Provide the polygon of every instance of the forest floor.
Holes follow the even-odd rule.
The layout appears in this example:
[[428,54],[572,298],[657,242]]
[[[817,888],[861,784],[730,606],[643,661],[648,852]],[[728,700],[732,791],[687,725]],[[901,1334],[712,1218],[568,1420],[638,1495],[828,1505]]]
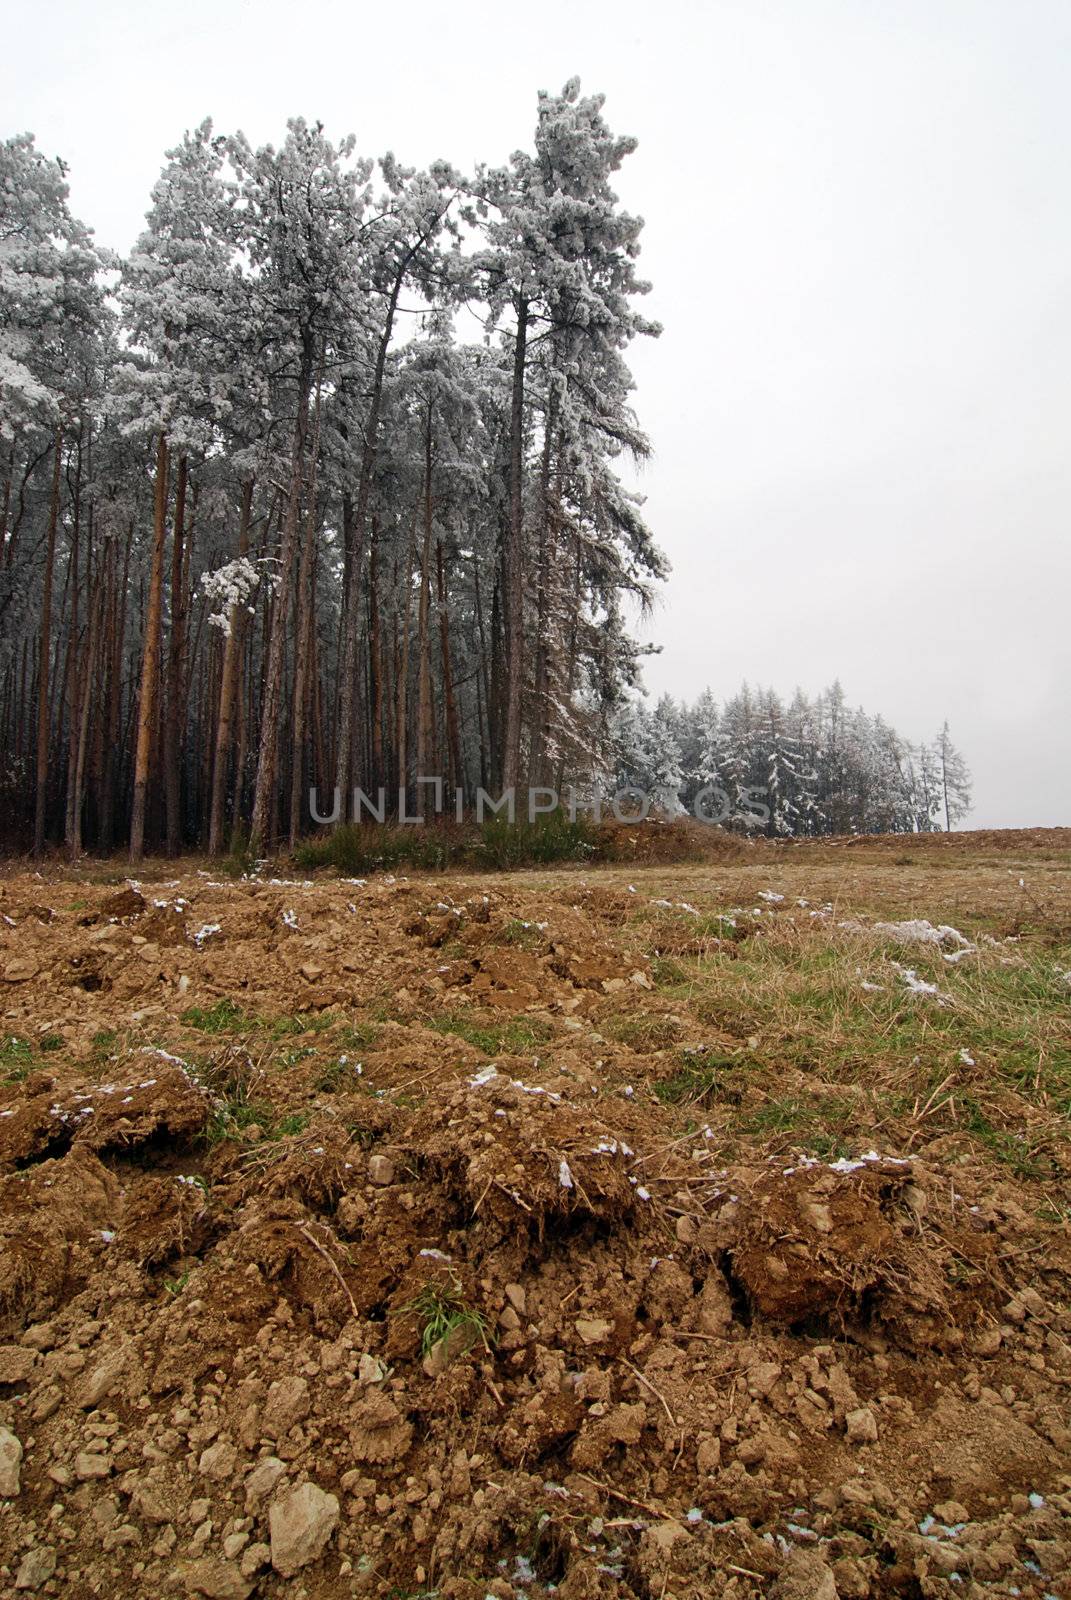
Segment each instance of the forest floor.
[[203,863],[153,863],[134,884],[102,864],[0,875],[0,1594],[378,1597],[833,1600],[838,1596],[1071,1596],[1071,832],[740,847],[699,865],[660,862],[480,875],[220,879]]

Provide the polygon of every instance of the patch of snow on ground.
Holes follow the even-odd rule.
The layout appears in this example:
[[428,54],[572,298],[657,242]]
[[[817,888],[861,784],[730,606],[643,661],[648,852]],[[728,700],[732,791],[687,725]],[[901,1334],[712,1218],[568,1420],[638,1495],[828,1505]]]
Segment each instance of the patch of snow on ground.
[[873,925],[873,931],[886,937],[908,943],[912,942],[957,947],[965,953],[972,948],[971,941],[950,925],[934,925],[925,919],[912,919],[897,923],[891,922],[878,922]]
[[896,971],[900,974],[903,984],[913,993],[935,997],[939,1003],[943,1003],[944,999],[939,990],[937,985],[920,978],[914,969],[902,966],[898,963],[891,963]]

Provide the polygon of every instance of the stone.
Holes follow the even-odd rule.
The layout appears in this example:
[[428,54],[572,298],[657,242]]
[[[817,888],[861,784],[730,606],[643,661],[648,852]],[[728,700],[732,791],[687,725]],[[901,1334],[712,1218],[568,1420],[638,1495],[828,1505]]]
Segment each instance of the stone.
[[33,1422],[41,1422],[46,1420],[58,1410],[63,1401],[63,1389],[57,1384],[46,1384],[39,1387],[34,1394],[30,1407],[30,1414]]
[[796,1550],[791,1553],[770,1593],[770,1600],[839,1600],[836,1582],[832,1570],[815,1551]]
[[6,964],[3,975],[6,980],[11,983],[19,983],[31,980],[38,973],[38,964],[30,957],[17,957]]
[[340,1508],[338,1499],[311,1482],[303,1484],[272,1506],[269,1518],[272,1567],[284,1577],[290,1577],[320,1556],[331,1538],[339,1521]]
[[766,1453],[767,1435],[756,1435],[742,1440],[737,1447],[736,1454],[737,1459],[747,1467],[756,1465],[763,1461]]
[[877,1422],[872,1412],[864,1407],[847,1413],[845,1420],[846,1424],[846,1435],[849,1443],[858,1444],[877,1442],[878,1437]]
[[648,1537],[653,1545],[660,1551],[669,1552],[677,1541],[686,1535],[686,1529],[678,1522],[671,1520],[664,1520],[653,1524],[649,1530]]
[[170,1555],[178,1541],[174,1526],[169,1523],[164,1528],[151,1547],[153,1554],[162,1560]]
[[55,1329],[51,1323],[38,1323],[30,1326],[22,1336],[22,1343],[40,1352],[45,1352],[54,1348],[59,1340]]
[[617,1405],[607,1415],[603,1426],[608,1438],[618,1443],[634,1445],[639,1443],[646,1423],[646,1406],[640,1401],[632,1404],[622,1403]]
[[367,1172],[369,1181],[373,1184],[379,1186],[390,1186],[395,1180],[395,1165],[388,1157],[378,1153],[371,1156],[368,1161]]
[[464,1354],[472,1347],[472,1333],[470,1328],[464,1324],[458,1324],[434,1344],[422,1361],[422,1369],[429,1378],[436,1379],[446,1370],[453,1360]]
[[199,1459],[198,1468],[201,1475],[213,1482],[223,1482],[233,1474],[237,1463],[237,1452],[235,1446],[226,1439],[215,1442],[204,1450]]
[[91,1410],[97,1407],[103,1399],[113,1392],[122,1374],[124,1363],[123,1355],[121,1351],[117,1356],[113,1356],[100,1364],[86,1377],[79,1392],[77,1402],[82,1409]]
[[85,1451],[77,1453],[74,1460],[74,1472],[79,1481],[86,1481],[108,1477],[112,1470],[112,1461],[105,1453]]
[[263,1414],[262,1427],[265,1434],[274,1439],[282,1438],[297,1424],[304,1420],[310,1413],[311,1404],[308,1381],[299,1375],[289,1375],[273,1382],[269,1388]]
[[390,1374],[390,1370],[380,1358],[367,1353],[361,1353],[358,1365],[358,1382],[365,1386],[382,1383]]
[[6,1344],[0,1346],[0,1385],[23,1383],[30,1377],[36,1362],[36,1354],[33,1350],[16,1345]]
[[258,1542],[248,1547],[244,1552],[241,1558],[240,1567],[241,1573],[248,1578],[252,1577],[261,1571],[270,1563],[271,1555],[270,1547],[266,1543]]
[[132,1524],[124,1523],[110,1530],[103,1539],[103,1548],[107,1551],[126,1546],[140,1543],[141,1535],[138,1529]]
[[211,1538],[214,1530],[214,1524],[210,1518],[206,1518],[197,1527],[189,1543],[188,1549],[191,1554],[200,1558]]
[[176,1570],[188,1594],[207,1597],[207,1600],[248,1600],[255,1586],[232,1564],[217,1557],[203,1557],[183,1564]]
[[259,1462],[247,1476],[244,1487],[246,1512],[254,1512],[270,1494],[287,1471],[282,1460],[273,1456],[268,1456]]
[[782,1369],[780,1363],[772,1361],[759,1361],[749,1368],[746,1381],[749,1393],[754,1397],[768,1397],[781,1375]]
[[146,1483],[143,1479],[133,1490],[130,1503],[132,1512],[142,1520],[152,1525],[163,1526],[171,1521],[172,1512],[156,1486]]
[[27,1552],[20,1563],[15,1582],[16,1590],[36,1591],[52,1577],[57,1564],[57,1554],[55,1548],[50,1546],[37,1546]]
[[586,1345],[594,1345],[604,1342],[613,1329],[612,1322],[598,1318],[577,1318],[574,1325],[579,1336]]
[[0,1427],[0,1498],[13,1498],[20,1493],[20,1471],[23,1454],[23,1446],[15,1434],[5,1427]]

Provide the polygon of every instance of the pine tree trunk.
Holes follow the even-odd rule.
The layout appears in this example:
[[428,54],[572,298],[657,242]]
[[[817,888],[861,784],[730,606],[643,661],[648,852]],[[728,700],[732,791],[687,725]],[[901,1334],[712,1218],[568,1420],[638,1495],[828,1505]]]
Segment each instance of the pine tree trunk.
[[100,819],[100,849],[109,854],[115,842],[115,800],[122,714],[122,668],[126,613],[126,600],[133,529],[132,523],[127,529],[121,587],[115,587],[115,560],[112,569],[113,590],[110,609],[111,638],[108,654],[108,673]]
[[410,643],[411,579],[415,553],[415,523],[411,535],[403,576],[403,602],[401,620],[401,636],[398,649],[397,688],[396,740],[399,798],[408,791],[408,686]]
[[495,765],[494,709],[492,693],[492,675],[493,663],[489,654],[481,598],[478,553],[473,551],[474,602],[479,650],[476,674],[479,718],[480,784],[486,791],[490,777],[490,771]]
[[153,737],[155,704],[158,679],[162,605],[163,572],[168,494],[168,451],[165,434],[161,431],[158,439],[154,507],[154,537],[143,650],[130,834],[130,860],[136,864],[143,858],[148,787]]
[[34,844],[34,858],[40,858],[44,851],[50,726],[49,663],[52,599],[55,552],[59,516],[63,433],[61,425],[56,433],[41,614],[38,680],[38,707]]
[[318,570],[314,562],[312,577],[312,596],[309,661],[311,733],[313,769],[313,781],[318,785],[323,775],[333,768],[333,763],[328,762],[325,748],[323,706],[319,637],[316,623],[318,599]]
[[[416,773],[418,777],[429,776],[428,763],[432,738],[432,707],[429,616],[430,612],[430,568],[433,522],[432,477],[432,409],[429,401],[425,423],[423,515],[423,536],[418,613],[418,698],[416,740]],[[418,796],[419,814],[426,819],[428,808],[428,787],[421,784]]]
[[181,768],[183,669],[185,610],[183,574],[183,558],[185,531],[185,507],[188,468],[187,457],[183,452],[178,464],[172,546],[171,581],[171,621],[168,660],[164,766],[167,839],[168,856],[178,855],[182,842],[181,793]]
[[370,703],[371,709],[371,766],[370,783],[373,790],[384,782],[385,772],[383,741],[384,672],[379,601],[379,518],[373,513],[370,532],[368,588]]
[[506,616],[506,707],[502,781],[505,788],[516,786],[520,781],[523,651],[523,441],[526,344],[529,309],[528,302],[520,297],[516,303],[517,321],[514,355],[510,429],[509,519],[504,554],[504,581]]
[[353,764],[353,743],[357,656],[357,580],[360,567],[359,548],[368,514],[377,451],[379,422],[385,365],[405,269],[409,259],[408,255],[394,280],[377,352],[363,446],[357,505],[352,534],[353,546],[348,553],[346,590],[343,596],[343,641],[339,691],[339,737],[335,783],[344,795],[350,790]]
[[[81,538],[81,488],[83,460],[84,417],[78,429],[73,492],[71,551],[69,569],[71,574],[72,612],[68,641],[66,674],[67,678],[68,738],[67,785],[64,832],[64,837],[69,849],[73,849],[75,796],[75,775],[82,695],[89,693],[88,675],[78,671],[79,647],[80,578],[79,569]],[[90,560],[86,560],[86,587],[88,593],[90,582]]]
[[[219,696],[219,706],[211,784],[208,848],[210,856],[220,855],[222,848],[224,802],[227,762],[230,751],[232,719],[246,612],[242,606],[231,607],[224,644]],[[242,484],[238,542],[238,557],[244,557],[248,550],[254,482],[248,478]]]
[[90,599],[88,609],[88,634],[85,670],[86,681],[82,701],[74,767],[74,797],[70,844],[72,859],[77,859],[82,850],[82,817],[85,794],[85,770],[91,707],[91,685],[94,680],[98,643],[103,621],[104,599],[104,581],[98,580],[98,594]]
[[540,521],[536,608],[536,649],[532,722],[532,745],[531,766],[532,778],[537,783],[544,782],[544,760],[547,743],[547,706],[549,649],[548,626],[548,600],[551,577],[550,565],[552,542],[550,491],[552,444],[556,406],[553,395],[549,398],[544,427],[544,436],[540,478]]
[[312,369],[312,345],[306,340],[303,350],[299,379],[288,502],[280,554],[279,577],[269,637],[260,723],[260,742],[250,835],[250,848],[256,856],[270,841],[277,797],[276,784],[280,714],[286,659],[287,626],[298,530]]
[[302,812],[301,800],[304,774],[306,716],[308,696],[309,669],[314,621],[312,581],[315,549],[317,478],[320,429],[320,402],[321,386],[318,380],[316,391],[308,500],[304,538],[299,573],[296,618],[295,659],[292,710],[291,775],[289,830],[289,846],[292,853],[297,848]]
[[[579,658],[579,626],[581,614],[582,586],[582,566],[580,538],[578,532],[574,540],[573,597],[571,612],[570,638],[565,665],[563,692],[566,699],[570,699],[576,686]],[[556,787],[560,789],[564,778],[565,757],[563,752],[559,757],[556,773]]]
[[436,553],[437,567],[437,594],[445,710],[449,784],[451,790],[463,785],[460,733],[452,670],[449,629],[449,616],[445,583],[442,540],[438,540]]

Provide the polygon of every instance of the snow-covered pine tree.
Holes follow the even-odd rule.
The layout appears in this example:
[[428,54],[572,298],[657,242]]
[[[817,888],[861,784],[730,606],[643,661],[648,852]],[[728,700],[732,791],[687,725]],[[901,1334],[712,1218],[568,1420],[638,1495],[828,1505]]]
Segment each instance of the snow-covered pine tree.
[[658,808],[669,816],[676,816],[683,810],[680,796],[684,781],[680,736],[681,719],[677,705],[669,695],[663,695],[658,700],[650,717],[649,728],[651,756],[650,787],[655,794]]
[[726,701],[722,711],[719,733],[719,763],[722,781],[733,808],[731,820],[750,829],[756,829],[762,825],[758,815],[748,799],[748,790],[764,788],[767,772],[759,737],[759,720],[755,699],[749,684],[745,682],[737,693]]
[[371,165],[353,159],[353,138],[332,144],[321,127],[293,118],[282,146],[253,149],[243,135],[230,136],[225,149],[234,174],[229,193],[242,246],[243,284],[250,316],[258,327],[264,361],[275,374],[289,428],[289,462],[276,572],[277,585],[266,649],[250,839],[255,850],[272,839],[276,809],[279,738],[289,624],[303,497],[310,485],[311,404],[315,387],[336,371],[347,328],[363,307],[359,244]]
[[946,831],[951,831],[954,825],[970,811],[972,802],[972,778],[965,760],[951,739],[949,724],[946,718],[935,741],[934,746],[942,811]]
[[[235,409],[247,411],[258,394],[262,409],[268,404],[267,386],[243,334],[248,328],[241,286],[233,267],[235,244],[223,178],[224,146],[207,120],[170,152],[153,192],[144,230],[123,268],[120,296],[130,351],[117,370],[115,412],[127,434],[155,439],[154,504],[146,624],[143,636],[131,821],[130,858],[138,862],[144,850],[149,783],[162,685],[160,658],[165,606],[170,613],[163,748],[169,849],[175,854],[181,843],[181,778],[184,682],[186,526],[190,458],[201,459],[218,447]],[[175,488],[170,581],[165,590],[165,548],[172,463]]]
[[[555,371],[564,372],[607,437],[627,432],[628,421],[601,403],[597,372],[614,362],[616,387],[626,384],[620,352],[635,333],[658,331],[631,309],[629,298],[647,289],[634,271],[641,221],[619,210],[609,179],[636,142],[613,136],[602,116],[603,96],[581,97],[579,80],[571,79],[558,97],[540,93],[534,155],[517,152],[506,167],[479,169],[474,186],[476,210],[483,221],[485,245],[472,264],[484,283],[491,329],[507,314],[510,325],[505,337],[511,360],[508,442],[508,493],[502,549],[501,596],[504,647],[501,752],[503,782],[516,785],[522,769],[521,731],[525,680],[525,613],[528,558],[526,531],[526,457],[531,423],[528,387],[530,350],[540,341],[548,341]],[[555,451],[554,429],[563,423],[559,385],[547,385],[542,426],[552,434],[546,450]],[[610,487],[603,472],[602,516],[628,525],[619,484]]]
[[[0,446],[6,446],[7,460],[0,513],[0,617],[7,642],[33,628],[33,612],[37,612],[36,728],[34,762],[34,851],[39,856],[44,848],[53,729],[50,663],[53,656],[53,598],[68,467],[74,465],[74,500],[80,512],[86,454],[99,410],[98,380],[110,334],[101,275],[111,258],[94,247],[89,230],[70,213],[65,169],[61,161],[45,159],[28,133],[0,143]],[[77,514],[72,524],[70,579],[69,655],[78,649],[79,550],[72,531],[81,524]],[[81,703],[80,683],[58,708],[61,733],[64,708],[69,712],[69,751],[73,754]],[[43,523],[39,541],[45,557],[38,565],[25,523]],[[68,831],[74,792],[68,783]]]
[[403,291],[409,286],[431,303],[448,303],[463,281],[457,269],[451,270],[438,247],[459,189],[460,179],[446,163],[438,163],[426,172],[405,168],[390,153],[379,162],[385,187],[368,222],[351,239],[351,269],[355,271],[364,299],[352,303],[350,317],[340,341],[340,430],[344,441],[361,439],[361,451],[353,453],[353,468],[345,485],[343,571],[341,614],[342,649],[339,664],[339,733],[335,782],[346,793],[354,775],[353,749],[357,687],[358,589],[366,536],[371,537],[369,522],[386,384],[390,381],[390,355]]
[[803,833],[809,805],[805,795],[808,777],[805,757],[791,734],[782,702],[771,688],[758,693],[758,725],[756,736],[764,772],[765,803],[770,813],[767,831],[772,837]]

